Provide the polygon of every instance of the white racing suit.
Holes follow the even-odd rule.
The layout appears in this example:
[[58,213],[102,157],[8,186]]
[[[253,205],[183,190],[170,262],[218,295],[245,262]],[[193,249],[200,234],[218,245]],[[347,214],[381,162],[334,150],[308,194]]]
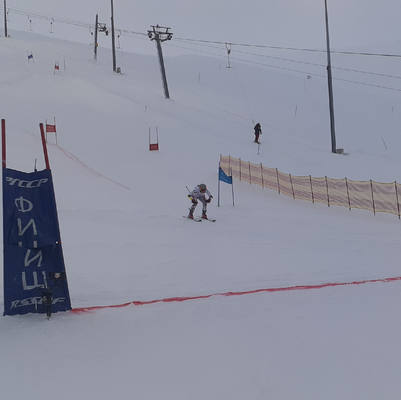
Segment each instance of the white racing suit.
[[[209,203],[211,198],[213,197],[207,189],[206,190],[203,194],[200,190],[199,185],[193,189],[193,190],[189,195],[189,196],[192,200],[192,205],[190,209],[189,215],[192,217],[199,200],[202,204],[202,216],[206,216],[207,207],[207,203]],[[208,197],[208,199],[206,199],[206,194]]]

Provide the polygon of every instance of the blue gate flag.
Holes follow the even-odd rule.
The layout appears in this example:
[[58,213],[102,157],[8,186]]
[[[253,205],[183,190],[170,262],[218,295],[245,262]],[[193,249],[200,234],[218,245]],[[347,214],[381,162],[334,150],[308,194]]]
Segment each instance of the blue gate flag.
[[223,170],[220,166],[219,168],[219,180],[229,184],[232,184],[232,176],[228,176]]
[[71,306],[61,243],[58,219],[51,171],[47,169],[40,171],[29,173],[3,168],[3,233],[4,255],[4,315],[10,315],[32,313],[47,313],[49,309],[53,312],[70,310]]

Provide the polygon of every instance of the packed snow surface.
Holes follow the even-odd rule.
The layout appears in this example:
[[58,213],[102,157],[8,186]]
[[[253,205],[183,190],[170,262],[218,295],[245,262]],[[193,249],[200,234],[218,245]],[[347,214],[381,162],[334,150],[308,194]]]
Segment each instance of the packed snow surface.
[[[217,172],[220,153],[295,174],[388,182],[401,181],[401,101],[401,85],[389,77],[348,75],[339,69],[334,77],[355,81],[334,81],[337,145],[348,155],[331,154],[327,85],[324,68],[302,65],[304,73],[247,62],[231,60],[232,68],[226,68],[226,57],[190,53],[168,57],[168,43],[164,44],[171,100],[164,99],[156,53],[146,55],[118,50],[118,62],[123,74],[111,73],[111,51],[101,46],[97,63],[93,61],[92,47],[13,29],[10,38],[0,38],[0,111],[7,124],[7,167],[28,171],[44,166],[38,123],[56,119],[58,143],[51,137],[47,138],[72,305],[76,308],[158,299],[333,282],[349,282],[401,276],[399,258],[401,221],[395,216],[301,202],[250,184],[234,180],[235,208],[232,204],[231,186],[221,183],[221,206],[217,208]],[[316,290],[256,294],[108,309],[84,313],[60,313],[47,320],[42,314],[0,318],[1,358],[0,363],[1,397],[8,400],[103,399],[283,399],[397,399],[401,393],[400,344],[401,326],[399,311],[401,282],[332,287]],[[205,182],[215,197],[207,210],[217,223],[196,223],[182,218],[188,211],[187,188]],[[396,63],[356,58],[354,68],[397,74]],[[253,141],[253,126],[259,120],[263,129],[259,154]],[[149,129],[153,138],[158,128],[160,151],[148,151]],[[346,67],[349,59],[338,56],[337,63]],[[325,64],[324,53],[317,62]],[[288,65],[276,60],[276,66]],[[26,60],[33,53],[34,62]],[[354,83],[359,80],[372,86]]]

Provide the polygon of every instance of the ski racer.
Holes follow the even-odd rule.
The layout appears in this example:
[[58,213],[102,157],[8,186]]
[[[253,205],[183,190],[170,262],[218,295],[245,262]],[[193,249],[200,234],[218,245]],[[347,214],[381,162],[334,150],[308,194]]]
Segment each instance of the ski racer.
[[[193,214],[198,203],[199,200],[203,205],[202,210],[202,219],[208,219],[207,214],[207,204],[211,202],[211,200],[213,197],[208,190],[205,184],[198,184],[188,196],[188,198],[192,201],[192,205],[189,212],[188,217],[188,218],[193,219],[195,219],[194,218]],[[207,194],[208,198],[205,198]]]

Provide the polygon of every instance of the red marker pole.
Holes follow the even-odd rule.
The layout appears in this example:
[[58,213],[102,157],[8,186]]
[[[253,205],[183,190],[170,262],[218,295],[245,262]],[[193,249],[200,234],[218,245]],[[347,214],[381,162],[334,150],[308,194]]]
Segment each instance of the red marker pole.
[[47,147],[45,138],[45,134],[44,130],[43,123],[40,123],[40,127],[42,142],[43,149],[45,161],[46,167],[46,169],[50,170],[50,168],[48,156]]

